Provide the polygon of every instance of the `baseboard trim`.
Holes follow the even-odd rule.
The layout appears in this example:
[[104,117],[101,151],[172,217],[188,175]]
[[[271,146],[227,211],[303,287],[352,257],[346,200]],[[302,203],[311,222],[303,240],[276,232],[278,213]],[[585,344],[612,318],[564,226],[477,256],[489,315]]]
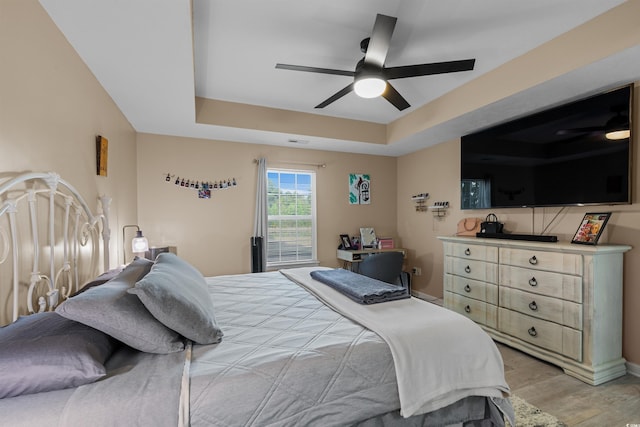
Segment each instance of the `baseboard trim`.
[[412,290],[411,294],[415,297],[423,300],[431,302],[436,300],[438,298],[431,295],[418,291]]
[[415,297],[426,301],[432,303],[442,306],[443,304],[443,300],[434,296],[418,291],[413,291],[412,290],[411,295]]
[[640,377],[640,365],[632,363],[631,363],[627,361],[626,363],[627,371],[628,373],[637,377]]

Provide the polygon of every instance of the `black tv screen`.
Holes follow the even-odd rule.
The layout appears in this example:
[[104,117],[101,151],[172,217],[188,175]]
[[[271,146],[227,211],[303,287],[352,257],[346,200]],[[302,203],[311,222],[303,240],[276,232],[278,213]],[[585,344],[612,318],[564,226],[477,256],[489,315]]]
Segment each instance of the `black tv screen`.
[[[629,85],[621,88],[547,110],[461,137],[461,209],[614,204],[631,204],[631,143],[630,126],[633,86]],[[616,136],[609,133],[618,130],[617,139],[609,139]]]

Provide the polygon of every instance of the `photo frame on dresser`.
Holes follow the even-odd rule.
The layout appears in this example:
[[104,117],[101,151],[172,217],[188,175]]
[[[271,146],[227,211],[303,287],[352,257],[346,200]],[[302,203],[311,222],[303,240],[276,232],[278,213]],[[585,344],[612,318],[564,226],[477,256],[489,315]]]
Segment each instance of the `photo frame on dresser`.
[[596,245],[611,215],[611,212],[606,212],[602,213],[586,213],[583,218],[571,242],[577,244]]

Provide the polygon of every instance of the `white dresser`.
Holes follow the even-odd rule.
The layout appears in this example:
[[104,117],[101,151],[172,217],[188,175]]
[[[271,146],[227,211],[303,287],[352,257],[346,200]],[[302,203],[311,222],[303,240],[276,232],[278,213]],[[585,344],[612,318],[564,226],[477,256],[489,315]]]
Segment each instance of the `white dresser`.
[[444,306],[465,315],[481,325],[494,339],[561,367],[566,373],[592,385],[597,385],[626,374],[625,361],[622,357],[622,298],[623,254],[632,247],[623,245],[606,245],[588,246],[560,242],[552,243],[466,237],[439,237],[444,246]]

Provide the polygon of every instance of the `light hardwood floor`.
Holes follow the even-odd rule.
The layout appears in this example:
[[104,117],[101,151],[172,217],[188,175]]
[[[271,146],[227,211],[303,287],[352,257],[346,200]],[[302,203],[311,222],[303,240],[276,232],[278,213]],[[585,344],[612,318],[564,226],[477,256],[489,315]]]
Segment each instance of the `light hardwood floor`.
[[640,426],[640,377],[628,375],[595,387],[567,375],[559,368],[504,345],[498,343],[505,365],[505,375],[512,392],[543,411],[553,415],[570,427],[613,427]]

